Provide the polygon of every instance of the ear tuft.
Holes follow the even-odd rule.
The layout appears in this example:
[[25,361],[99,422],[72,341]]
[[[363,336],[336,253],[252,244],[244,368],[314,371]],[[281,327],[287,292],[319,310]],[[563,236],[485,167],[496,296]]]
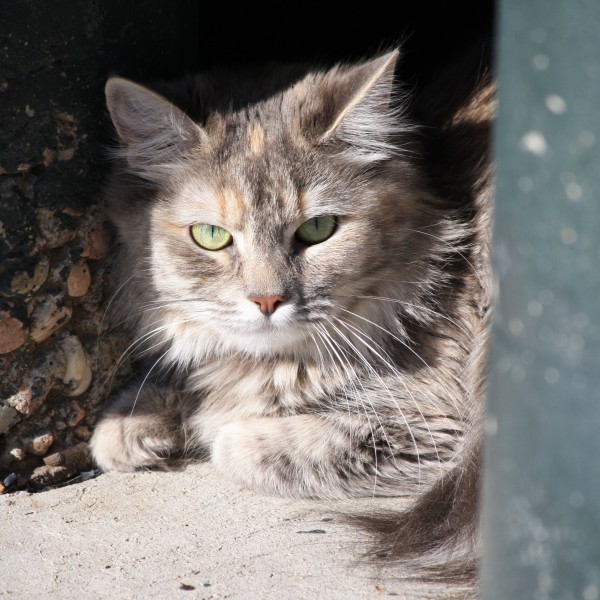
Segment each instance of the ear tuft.
[[342,153],[352,159],[361,162],[375,162],[387,159],[400,152],[399,143],[400,136],[413,129],[402,115],[397,91],[394,86],[394,78],[395,68],[400,54],[397,49],[358,65],[349,67],[338,65],[324,75],[317,91],[321,96],[321,111],[328,116],[326,121],[322,122],[317,144],[322,145],[333,144],[342,145]]
[[106,84],[105,91],[108,109],[120,140],[121,152],[132,171],[145,178],[152,180],[173,170],[201,140],[202,131],[187,115],[166,99],[145,87],[122,78],[110,78]]
[[330,138],[343,123],[344,119],[355,110],[360,109],[362,103],[367,104],[376,111],[381,112],[389,105],[392,92],[394,70],[399,54],[397,50],[372,60],[349,71],[344,78],[348,93],[345,102],[336,118],[322,137],[322,141]]

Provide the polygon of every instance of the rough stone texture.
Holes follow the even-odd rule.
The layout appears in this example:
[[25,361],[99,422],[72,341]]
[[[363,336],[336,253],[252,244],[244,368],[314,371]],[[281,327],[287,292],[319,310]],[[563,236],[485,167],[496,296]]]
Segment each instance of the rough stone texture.
[[[109,382],[116,386],[129,370],[126,360],[117,374],[114,367],[127,344],[121,333],[107,329],[103,317],[110,291],[111,232],[105,221],[99,194],[107,163],[105,151],[111,129],[104,109],[103,86],[111,71],[139,79],[167,76],[169,63],[176,60],[182,69],[191,68],[196,56],[183,47],[198,28],[194,3],[187,0],[179,4],[180,14],[159,0],[119,2],[115,1],[75,0],[53,3],[0,0],[0,287],[0,482],[13,473],[11,489],[33,489],[60,482],[91,466],[85,446],[98,413],[109,392]],[[75,447],[79,449],[77,460],[67,458]],[[173,68],[173,77],[182,74]]]

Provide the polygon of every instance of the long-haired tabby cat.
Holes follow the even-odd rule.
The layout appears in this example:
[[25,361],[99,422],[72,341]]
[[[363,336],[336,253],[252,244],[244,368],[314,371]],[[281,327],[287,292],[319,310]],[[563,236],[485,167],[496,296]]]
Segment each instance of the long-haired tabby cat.
[[209,73],[149,88],[115,77],[106,86],[107,104],[120,141],[114,174],[108,188],[109,210],[120,240],[115,322],[130,324],[135,337],[131,348],[148,358],[139,378],[121,390],[96,427],[91,443],[94,459],[103,470],[128,470],[160,466],[181,457],[207,457],[222,474],[260,493],[331,499],[380,495],[414,497],[411,510],[362,521],[379,536],[378,553],[431,577],[464,580],[474,577],[477,533],[477,478],[489,311],[490,164],[487,143],[494,96],[487,78],[478,73],[462,86],[451,76],[419,98],[408,98],[395,79],[399,52],[395,50],[361,62],[319,69],[287,68]]

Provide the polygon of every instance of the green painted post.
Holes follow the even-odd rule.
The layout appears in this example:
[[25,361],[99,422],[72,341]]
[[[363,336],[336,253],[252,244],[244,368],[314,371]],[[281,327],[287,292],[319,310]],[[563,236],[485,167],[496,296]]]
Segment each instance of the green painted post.
[[490,372],[483,495],[483,548],[482,599],[487,600],[600,599],[600,3],[592,0],[501,0],[499,4],[498,61],[500,112],[495,134],[497,182],[495,257],[498,292]]

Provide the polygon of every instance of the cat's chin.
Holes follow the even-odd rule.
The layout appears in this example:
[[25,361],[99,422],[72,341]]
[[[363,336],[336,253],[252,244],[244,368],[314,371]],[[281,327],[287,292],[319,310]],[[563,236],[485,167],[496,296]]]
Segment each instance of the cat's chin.
[[220,336],[219,345],[229,351],[256,356],[291,355],[302,354],[309,345],[310,336],[305,325],[297,321],[296,311],[293,306],[286,306],[279,309],[269,317],[253,314],[256,312],[242,312],[241,317],[237,322],[229,324],[227,334]]
[[261,327],[250,327],[233,330],[226,340],[222,340],[222,344],[229,350],[255,356],[292,355],[299,355],[308,348],[310,337],[306,331],[298,327],[287,326],[281,327],[275,327],[268,325]]
[[314,343],[306,324],[286,320],[278,323],[273,320],[261,319],[248,320],[241,318],[237,321],[219,325],[216,329],[205,322],[202,326],[175,324],[170,328],[166,343],[170,346],[165,355],[165,360],[177,364],[200,364],[219,356],[244,355],[258,358],[279,357],[291,357],[300,358],[314,353]]

